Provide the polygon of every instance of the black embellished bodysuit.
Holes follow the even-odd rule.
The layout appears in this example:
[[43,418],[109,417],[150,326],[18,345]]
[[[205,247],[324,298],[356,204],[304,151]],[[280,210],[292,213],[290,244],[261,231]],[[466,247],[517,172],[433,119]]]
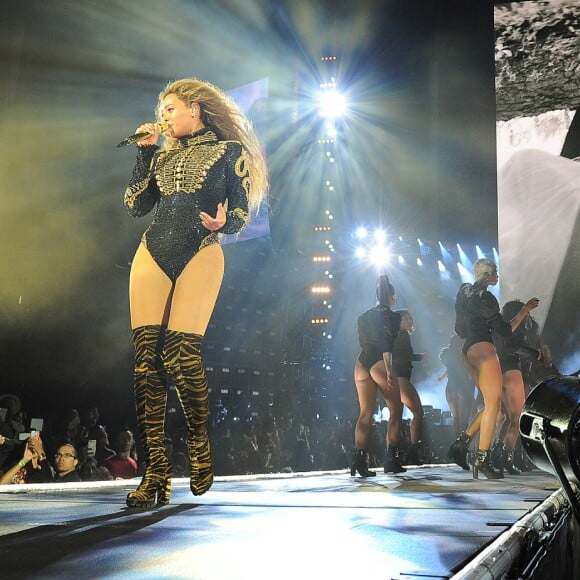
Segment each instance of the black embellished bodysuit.
[[371,367],[377,362],[383,359],[383,353],[388,352],[393,353],[394,342],[400,329],[401,321],[401,316],[399,312],[394,312],[388,307],[379,305],[367,311],[358,318],[358,327],[359,343],[362,350],[358,359],[365,368],[370,371]]
[[[161,151],[155,144],[139,147],[137,158],[129,184],[124,197],[124,202],[129,214],[135,217],[141,217],[149,213],[157,203],[156,215],[142,239],[155,261],[174,283],[192,257],[204,247],[219,242],[219,233],[232,234],[241,231],[249,220],[248,199],[251,185],[246,155],[240,143],[235,141],[220,141],[211,128],[205,128],[197,133],[180,138],[178,148]],[[227,218],[223,227],[217,232],[212,232],[201,226],[200,211],[215,217],[218,203],[225,203],[227,199]]]

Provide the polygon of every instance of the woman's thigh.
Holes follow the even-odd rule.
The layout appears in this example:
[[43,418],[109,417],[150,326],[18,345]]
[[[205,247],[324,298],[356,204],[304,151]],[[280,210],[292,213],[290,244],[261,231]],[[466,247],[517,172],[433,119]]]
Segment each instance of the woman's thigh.
[[354,376],[355,384],[359,401],[360,410],[362,414],[372,412],[375,410],[377,397],[377,387],[375,383],[372,379],[367,369],[357,360],[354,369]]
[[484,342],[474,344],[470,347],[467,353],[467,359],[470,364],[476,370],[477,376],[477,384],[484,397],[489,395],[493,392],[499,398],[501,394],[503,379],[500,364],[494,347],[492,343]]
[[171,304],[168,327],[173,330],[204,335],[210,320],[223,280],[225,263],[223,251],[220,244],[211,244],[201,250],[192,258],[178,278],[176,282]]
[[166,322],[171,295],[172,287],[171,281],[154,260],[144,244],[140,244],[132,262],[129,283],[129,289],[131,324],[132,328],[147,325],[159,325]]
[[508,417],[512,418],[519,417],[525,400],[525,389],[522,375],[519,370],[509,370],[504,373],[505,404]]
[[418,413],[421,409],[421,402],[418,393],[416,389],[409,379],[405,377],[399,377],[398,379],[400,391],[401,400],[403,404],[407,406],[413,413]]

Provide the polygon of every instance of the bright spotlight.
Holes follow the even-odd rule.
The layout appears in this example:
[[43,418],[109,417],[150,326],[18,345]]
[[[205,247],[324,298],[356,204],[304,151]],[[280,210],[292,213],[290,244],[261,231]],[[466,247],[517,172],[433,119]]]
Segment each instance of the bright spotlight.
[[319,100],[319,115],[328,119],[335,119],[342,116],[346,110],[346,101],[343,95],[342,95],[337,91],[331,90],[321,92]]
[[377,242],[383,242],[386,238],[386,233],[385,231],[381,229],[377,229],[374,233],[374,240]]
[[364,227],[359,227],[356,231],[356,237],[360,239],[364,239],[368,234],[368,232],[366,228]]
[[437,261],[439,272],[445,272],[446,270],[446,268],[444,264],[439,260]]
[[422,262],[421,258],[417,258],[416,262],[418,266],[423,266],[423,262]]
[[365,257],[367,252],[366,253],[366,248],[362,247],[358,247],[355,251],[355,254],[357,258],[361,259]]
[[485,255],[481,249],[479,245],[476,245],[476,251],[477,257],[478,259],[482,259],[485,258]]
[[372,248],[370,252],[370,258],[375,266],[380,266],[386,264],[390,261],[390,253],[387,247],[381,246],[377,246]]
[[403,256],[401,255],[399,255],[398,258],[398,263],[402,265],[405,264],[405,260]]

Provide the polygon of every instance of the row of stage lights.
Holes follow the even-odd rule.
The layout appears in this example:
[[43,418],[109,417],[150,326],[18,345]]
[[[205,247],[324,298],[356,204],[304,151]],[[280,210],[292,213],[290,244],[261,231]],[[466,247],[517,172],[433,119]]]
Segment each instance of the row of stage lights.
[[[332,255],[335,251],[335,246],[332,240],[333,232],[332,224],[334,217],[331,209],[325,209],[320,225],[316,226],[314,230],[317,240],[321,240],[319,247],[312,257],[312,263],[325,267],[316,275],[317,280],[313,282],[310,288],[312,299],[312,311],[311,324],[313,328],[319,329],[320,335],[323,339],[332,340],[332,334],[327,330],[332,321],[330,317],[321,312],[331,312],[333,306],[329,299],[333,291]],[[346,109],[346,99],[339,93],[336,75],[337,57],[329,55],[320,57],[321,64],[320,68],[321,76],[318,110],[318,114],[325,121],[322,125],[322,132],[317,139],[317,143],[320,148],[323,159],[331,166],[336,167],[336,157],[334,153],[335,142],[337,133],[336,128],[337,119],[343,115]],[[330,193],[335,193],[335,186],[331,179],[325,177],[322,183],[324,190]],[[323,370],[331,370],[330,364],[326,361],[322,363]]]
[[[499,256],[496,248],[492,248],[490,253],[484,252],[478,244],[471,250],[465,250],[460,243],[455,243],[455,250],[450,250],[439,240],[435,246],[418,238],[409,242],[401,236],[389,237],[386,231],[378,228],[371,233],[366,227],[359,227],[354,234],[356,245],[354,252],[357,259],[366,261],[371,265],[381,267],[396,263],[403,267],[413,261],[419,268],[431,263],[436,264],[438,270],[441,275],[459,275],[463,281],[473,281],[473,262],[481,258],[490,258],[499,265]],[[474,260],[468,256],[468,252],[476,255]]]

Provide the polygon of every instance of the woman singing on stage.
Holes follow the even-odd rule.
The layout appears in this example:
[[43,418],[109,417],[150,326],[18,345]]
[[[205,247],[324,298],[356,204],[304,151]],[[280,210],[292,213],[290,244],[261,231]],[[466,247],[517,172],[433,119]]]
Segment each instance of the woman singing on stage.
[[[167,399],[166,372],[175,386],[187,421],[191,492],[199,496],[209,489],[214,478],[207,427],[208,417],[208,386],[201,354],[201,343],[217,299],[224,273],[224,255],[219,242],[220,234],[238,233],[249,221],[250,213],[257,210],[267,187],[267,171],[261,149],[251,124],[231,98],[215,86],[196,79],[184,79],[169,83],[159,96],[156,123],[146,123],[137,128],[137,133],[147,133],[138,143],[137,159],[123,201],[131,216],[141,217],[155,209],[154,218],[142,238],[132,263],[129,286],[131,322],[135,349],[134,391],[138,424],[147,468],[138,489],[127,495],[127,506],[141,507],[168,503],[170,495],[172,468],[164,446],[164,422]],[[160,148],[157,144],[163,131],[165,140]]]

